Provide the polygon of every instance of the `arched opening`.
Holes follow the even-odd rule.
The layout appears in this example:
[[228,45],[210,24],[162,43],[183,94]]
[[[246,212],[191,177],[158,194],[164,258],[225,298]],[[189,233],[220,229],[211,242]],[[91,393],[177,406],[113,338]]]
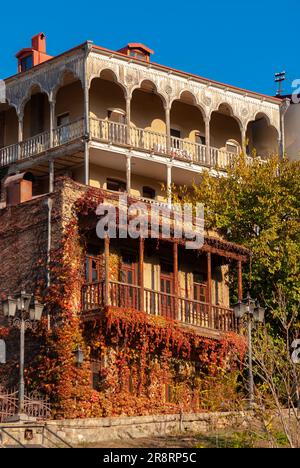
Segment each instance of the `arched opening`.
[[61,81],[60,86],[57,90],[55,97],[55,119],[54,126],[59,127],[66,125],[83,118],[84,104],[84,95],[81,81],[70,71],[66,71],[63,75]]
[[206,145],[206,134],[205,123],[202,110],[197,106],[195,97],[191,93],[186,91],[181,94],[180,99],[173,101],[171,108],[170,117],[171,147],[172,152],[177,156],[182,157],[185,159],[195,160],[195,158],[200,161],[201,157],[201,150],[200,145]]
[[0,106],[0,149],[8,146],[16,144],[18,141],[18,119],[17,114],[15,108],[11,106],[7,103],[1,103]]
[[30,138],[41,134],[50,130],[50,110],[48,97],[46,93],[41,91],[40,87],[36,85],[31,88],[31,92],[29,100],[26,103],[24,108],[23,129],[23,140],[26,140]]
[[165,112],[164,107],[164,102],[158,93],[155,85],[150,81],[144,80],[139,88],[134,90],[131,101],[131,122],[135,127],[146,130],[157,132],[162,134],[166,134]]
[[115,74],[110,70],[103,70],[100,75],[100,77],[95,78],[92,80],[89,92],[90,110],[90,118],[105,120],[104,119],[122,123],[125,123],[126,115],[126,102],[123,88],[118,84]]
[[278,154],[279,137],[278,132],[275,127],[271,126],[269,120],[267,116],[261,113],[258,113],[254,121],[249,122],[247,129],[246,135],[247,145],[247,154],[250,156],[258,156],[262,158],[266,158],[273,154]]
[[228,152],[227,146],[231,147],[230,146],[230,142],[236,142],[242,149],[242,137],[240,124],[233,114],[231,107],[227,104],[221,104],[218,109],[219,110],[213,112],[211,116],[210,127],[210,145],[215,148],[224,150]]

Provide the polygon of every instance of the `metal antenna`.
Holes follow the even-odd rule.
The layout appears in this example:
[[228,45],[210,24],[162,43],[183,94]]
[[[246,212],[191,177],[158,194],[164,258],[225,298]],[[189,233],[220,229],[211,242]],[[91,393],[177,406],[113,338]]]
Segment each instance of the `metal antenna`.
[[277,73],[275,73],[275,83],[278,83],[278,89],[276,95],[277,96],[282,96],[283,91],[283,87],[282,83],[286,80],[286,73],[284,70],[283,72]]

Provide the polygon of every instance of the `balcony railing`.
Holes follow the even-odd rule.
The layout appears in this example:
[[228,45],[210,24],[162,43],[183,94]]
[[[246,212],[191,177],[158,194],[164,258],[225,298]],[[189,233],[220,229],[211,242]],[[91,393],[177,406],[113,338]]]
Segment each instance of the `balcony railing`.
[[156,132],[135,127],[129,127],[124,124],[94,118],[90,118],[90,128],[91,138],[97,140],[112,144],[130,147],[139,150],[144,150],[161,155],[174,158],[174,159],[209,167],[218,167],[222,169],[228,168],[233,162],[236,154],[220,149],[212,147],[208,148],[207,146],[175,137],[171,137],[169,142],[166,134]]
[[24,140],[23,142],[8,146],[0,149],[0,167],[7,166],[19,160],[23,160],[43,153],[51,148],[58,147],[73,141],[83,136],[84,134],[84,119],[79,119],[68,124],[60,126],[53,130],[52,139],[50,132],[44,132],[28,139]]
[[[185,298],[178,297],[173,294],[170,294],[145,288],[143,299],[143,312],[153,315],[164,317],[171,320],[175,320],[188,325],[226,332],[232,331],[239,332],[239,325],[232,309],[228,309],[223,307]],[[137,310],[141,310],[141,290],[140,286],[114,281],[110,281],[108,295],[109,304],[115,307],[126,308],[131,308]],[[105,305],[105,283],[102,281],[84,285],[82,289],[82,313],[96,311]]]
[[[217,168],[225,169],[232,165],[236,155],[225,150],[207,146],[182,139],[173,137],[169,139],[166,134],[156,132],[135,127],[129,127],[124,124],[100,119],[90,118],[90,135],[91,139],[107,143],[149,152],[164,156],[178,160],[212,168]],[[84,136],[84,119],[82,118],[54,129],[52,135],[48,132],[44,132],[20,143],[14,144],[0,149],[0,167],[7,166],[19,160],[23,160],[41,154],[49,149],[59,147]],[[253,158],[247,156],[247,162],[249,165],[253,163]]]

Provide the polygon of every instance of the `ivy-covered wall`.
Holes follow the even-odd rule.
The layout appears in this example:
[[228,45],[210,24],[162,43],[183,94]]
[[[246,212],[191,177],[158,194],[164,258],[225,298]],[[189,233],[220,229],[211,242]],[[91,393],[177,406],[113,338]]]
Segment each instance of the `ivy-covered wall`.
[[[37,332],[27,336],[26,382],[29,387],[40,390],[51,397],[54,418],[77,418],[122,415],[137,415],[167,413],[181,411],[198,411],[202,409],[227,409],[226,406],[237,398],[235,376],[239,359],[245,353],[245,343],[243,338],[234,334],[225,335],[220,341],[199,336],[193,331],[159,317],[150,316],[133,310],[110,308],[103,309],[91,320],[85,321],[81,315],[81,288],[84,281],[85,235],[83,227],[97,206],[97,192],[78,185],[68,179],[57,181],[52,217],[51,282],[50,289],[46,287],[46,259],[44,243],[46,239],[45,223],[47,219],[44,198],[16,208],[19,218],[10,218],[11,237],[14,235],[12,225],[16,223],[19,236],[26,237],[25,231],[30,232],[26,250],[32,253],[31,263],[21,275],[27,282],[25,286],[43,300],[51,320],[51,330],[45,319]],[[0,335],[6,335],[6,340],[15,343],[8,365],[0,368],[0,382],[8,386],[15,384],[17,376],[17,334],[8,331],[3,322]],[[20,279],[16,278],[0,289],[5,296],[12,285],[14,290],[19,286]],[[75,364],[75,351],[79,347],[84,351],[84,361],[80,367]],[[19,224],[21,214],[25,212],[28,225]],[[35,226],[39,226],[41,235],[34,239]],[[30,216],[34,207],[35,217]],[[15,373],[8,372],[14,366]],[[8,274],[1,270],[3,277]]]

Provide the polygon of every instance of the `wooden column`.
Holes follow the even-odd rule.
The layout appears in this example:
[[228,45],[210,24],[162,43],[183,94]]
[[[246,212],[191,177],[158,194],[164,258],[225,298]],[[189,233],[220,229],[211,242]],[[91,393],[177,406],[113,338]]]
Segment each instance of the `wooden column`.
[[170,208],[172,204],[172,167],[171,165],[167,165],[167,186],[168,204]]
[[105,273],[104,302],[105,306],[109,306],[110,305],[109,282],[109,260],[110,244],[110,240],[107,234],[104,239],[104,253],[105,269]]
[[131,157],[130,155],[126,155],[126,190],[128,194],[129,195],[130,195],[131,189]]
[[139,276],[140,296],[140,310],[144,312],[144,238],[140,236],[139,249]]
[[170,113],[170,109],[167,105],[165,108],[165,120],[166,126],[167,144],[167,152],[170,153],[171,145],[171,126]]
[[210,117],[206,117],[205,120],[205,134],[206,152],[206,162],[209,163],[210,163]]
[[50,104],[50,136],[49,141],[50,147],[51,149],[54,145],[54,137],[55,119],[55,105],[56,105],[55,101],[51,100],[49,104]]
[[247,156],[247,145],[246,138],[247,140],[246,131],[247,129],[242,127],[241,131],[242,145],[242,151],[244,156]]
[[23,116],[18,116],[18,160],[20,160],[22,156],[22,151],[21,144],[23,140]]
[[209,322],[209,326],[213,328],[214,326],[214,322],[212,306],[212,279],[211,258],[211,254],[209,251],[207,254],[207,280],[208,300],[208,306]]
[[131,97],[127,97],[126,100],[126,114],[127,136],[127,144],[130,145],[131,145],[130,124],[131,126]]
[[53,193],[54,189],[54,162],[55,161],[51,160],[49,162],[49,193]]
[[242,301],[243,297],[243,293],[242,278],[242,262],[240,259],[237,264],[238,268],[238,300],[241,301]]
[[178,272],[178,242],[174,240],[173,247],[173,266],[174,286],[174,293],[175,303],[174,305],[175,319],[179,319],[178,314],[179,309],[178,304],[178,296],[179,298],[178,291],[179,287]]

